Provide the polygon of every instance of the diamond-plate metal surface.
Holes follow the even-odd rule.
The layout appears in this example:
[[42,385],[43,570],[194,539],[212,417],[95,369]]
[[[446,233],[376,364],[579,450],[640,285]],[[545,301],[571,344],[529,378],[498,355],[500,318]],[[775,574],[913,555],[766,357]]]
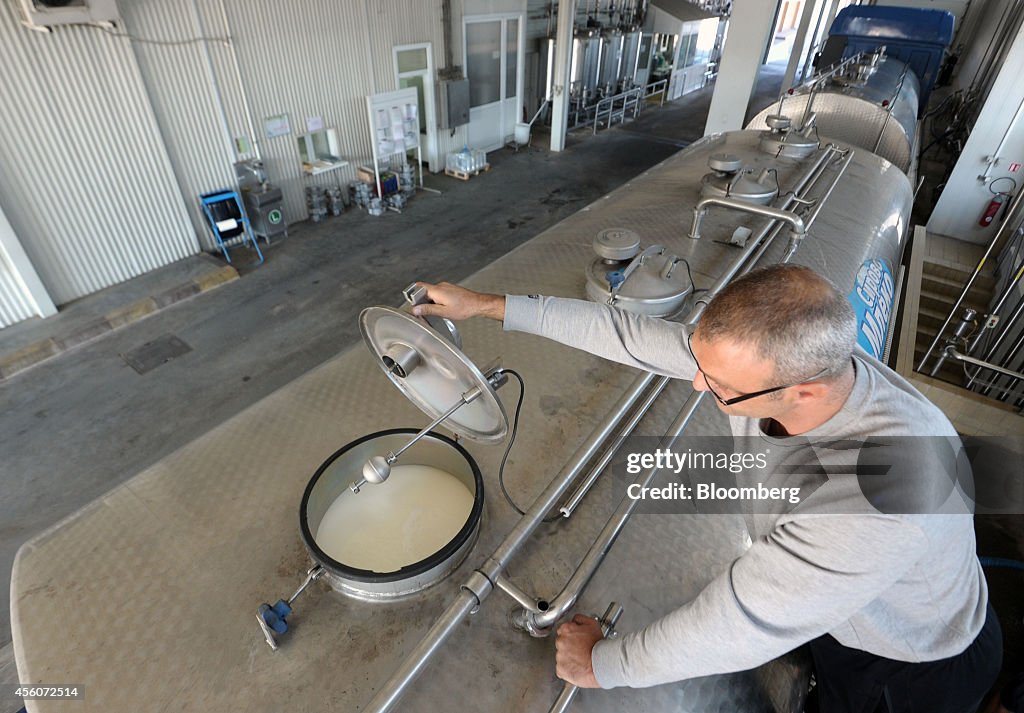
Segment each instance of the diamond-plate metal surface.
[[[407,601],[372,604],[347,599],[317,582],[300,598],[279,652],[267,648],[255,620],[257,604],[292,594],[310,563],[299,538],[298,509],[303,489],[318,465],[340,446],[385,427],[423,426],[428,420],[387,381],[363,344],[356,345],[153,466],[25,546],[16,559],[12,587],[12,616],[17,663],[23,682],[82,683],[88,692],[75,711],[205,711],[358,710],[367,703],[455,596],[459,587],[511,530],[518,518],[499,496],[496,478],[502,447],[466,444],[484,473],[487,495],[479,541],[453,577]],[[467,286],[495,292],[540,293],[582,297],[591,240],[600,229],[624,225],[639,231],[645,245],[657,242],[691,260],[695,279],[704,288],[737,251],[719,243],[749,217],[711,210],[705,223],[705,240],[686,238],[708,154],[728,148],[756,168],[766,163],[748,133],[702,140],[472,276]],[[498,358],[525,377],[528,386],[519,435],[505,474],[510,492],[524,507],[542,490],[632,381],[636,372],[533,336],[503,332],[497,323],[477,319],[460,325],[467,354],[481,365]],[[633,518],[581,599],[579,611],[600,612],[613,598],[626,608],[619,628],[631,631],[686,602],[743,550],[745,530],[738,516],[648,515]],[[553,640],[534,640],[509,628],[510,600],[497,591],[451,637],[399,705],[401,711],[447,710],[455,699],[468,710],[545,711],[562,687],[553,674]],[[894,250],[899,243],[878,226],[892,219],[893,206],[909,197],[909,188],[877,158],[865,154],[851,165],[849,182],[841,183],[799,255],[848,285],[869,242]],[[789,711],[806,666],[788,659],[754,671],[699,679],[646,690],[583,691],[574,705],[580,711]],[[543,525],[508,567],[508,576],[532,595],[554,598],[618,503],[610,479],[603,479],[569,520]],[[673,383],[641,424],[637,434],[662,434],[690,392],[689,384]],[[729,426],[709,399],[701,405],[688,434],[726,434]],[[777,163],[783,189],[794,180],[797,163]],[[498,392],[511,416],[517,395],[514,381]],[[32,701],[29,711],[65,711],[66,704]],[[858,184],[870,177],[882,198]]]

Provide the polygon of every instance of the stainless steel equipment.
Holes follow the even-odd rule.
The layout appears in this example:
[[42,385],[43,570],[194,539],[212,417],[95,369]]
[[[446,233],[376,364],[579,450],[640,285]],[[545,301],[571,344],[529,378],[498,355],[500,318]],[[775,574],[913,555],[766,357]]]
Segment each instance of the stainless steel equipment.
[[[600,82],[601,59],[603,46],[601,38],[595,30],[586,28],[577,28],[574,37],[572,55],[570,66],[570,91],[573,99],[587,105],[591,104],[595,99]],[[554,62],[554,57],[549,57],[549,62]]]
[[641,250],[639,235],[628,229],[615,228],[603,230],[594,238],[593,246],[597,257],[588,267],[586,273],[586,292],[589,299],[614,305],[627,311],[659,317],[669,317],[679,312],[693,287],[685,260],[669,252],[660,244]]
[[[156,706],[270,711],[324,707],[369,711],[392,709],[422,713],[450,707],[454,690],[469,710],[544,711],[563,687],[552,678],[552,642],[517,633],[509,625],[509,607],[530,605],[600,612],[613,600],[627,610],[617,627],[626,633],[684,605],[743,551],[744,524],[739,516],[665,516],[633,518],[619,505],[620,483],[603,469],[623,430],[634,425],[641,434],[666,434],[688,418],[687,435],[723,435],[728,425],[710,402],[690,410],[688,385],[635,371],[525,335],[506,333],[491,321],[473,320],[461,325],[467,342],[499,345],[538,386],[527,399],[524,415],[537,417],[518,433],[523,453],[513,488],[527,516],[488,501],[476,544],[456,574],[408,598],[385,603],[355,599],[311,584],[304,591],[310,605],[286,661],[252,649],[260,636],[248,615],[256,593],[269,586],[290,592],[307,576],[307,553],[295,525],[299,495],[322,460],[341,446],[409,418],[409,403],[393,394],[363,350],[347,350],[183,449],[19,551],[12,580],[14,640],[24,680],[89,680],[92,705],[109,710],[140,710]],[[627,225],[647,241],[688,260],[699,288],[693,320],[716,287],[754,265],[774,262],[786,255],[786,223],[715,206],[704,217],[701,241],[686,237],[710,155],[729,152],[753,169],[776,168],[782,191],[771,207],[796,213],[807,227],[793,261],[809,264],[847,292],[866,260],[896,261],[905,229],[912,186],[892,164],[859,150],[846,156],[823,145],[804,160],[762,151],[756,131],[704,138],[467,279],[470,289],[585,296],[580,272],[592,256],[580,239],[611,225]],[[781,713],[801,710],[808,666],[788,658],[756,669],[642,689],[583,692],[573,705],[582,711],[736,710]],[[493,493],[500,449],[473,452]],[[590,494],[569,499],[576,522],[542,522],[581,487],[593,484]],[[75,611],[118,611],[118,626],[100,627]],[[382,455],[408,441],[408,432],[353,460]],[[740,226],[752,232],[744,249],[724,243]],[[134,664],[140,686],[117,685],[119,673]],[[492,592],[515,587],[523,597],[493,602]],[[188,605],[198,585],[209,607]],[[140,640],[153,655],[138,667]],[[84,583],[81,587],[52,587],[63,578]],[[183,635],[184,619],[195,625]]]
[[[467,439],[485,443],[501,442],[507,433],[508,418],[494,390],[508,382],[503,370],[494,366],[485,376],[461,350],[460,333],[450,320],[412,316],[411,307],[427,302],[426,291],[413,283],[402,292],[406,303],[401,310],[380,306],[366,308],[360,315],[360,331],[382,370],[404,395],[434,420],[423,429],[396,429],[368,435],[344,446],[324,462],[309,481],[300,506],[301,537],[315,565],[308,571],[306,581],[289,600],[260,604],[256,617],[270,647],[277,649],[276,636],[287,632],[292,603],[314,579],[323,578],[334,590],[354,598],[373,601],[403,598],[436,584],[458,567],[476,540],[483,504],[483,483],[477,463],[460,444],[431,430],[441,424]],[[388,480],[393,464],[401,457],[403,465],[430,466],[458,479],[473,496],[473,506],[454,538],[424,558],[393,569],[373,570],[331,557],[318,534],[326,513],[342,499],[357,498],[364,485],[378,486]],[[389,484],[388,488],[406,486]]]
[[767,205],[778,196],[779,189],[776,170],[771,168],[762,168],[756,178],[752,176],[752,169],[744,169],[743,160],[734,155],[723,153],[712,155],[708,160],[708,166],[713,170],[701,179],[701,196],[706,197],[730,198],[763,205]]
[[599,85],[604,95],[609,96],[617,93],[623,65],[623,33],[614,27],[603,32],[601,36],[601,63],[599,81]]
[[[709,136],[685,149],[673,162],[672,181],[661,184],[674,193],[675,203],[684,216],[714,203],[735,209],[707,212],[701,229],[709,239],[686,241],[678,224],[671,248],[719,277],[684,320],[689,324],[697,323],[707,302],[733,278],[760,263],[787,261],[808,265],[863,301],[865,272],[888,274],[900,260],[912,199],[912,188],[906,176],[889,162],[866,151],[853,152],[828,144],[802,160],[765,150],[760,132],[742,131]],[[549,636],[558,618],[569,612],[597,571],[629,519],[637,502],[625,496],[561,592],[555,597],[532,596],[510,579],[505,568],[581,475],[585,484],[572,495],[573,507],[561,511],[568,515],[594,482],[623,440],[610,438],[637,402],[645,410],[657,399],[641,399],[646,390],[664,388],[667,379],[641,374],[554,478],[491,556],[484,558],[447,609],[363,710],[390,711],[458,626],[498,588],[519,604],[512,617],[513,625],[534,636]],[[725,153],[757,172],[774,168],[782,190],[770,207],[731,198],[701,197],[702,179],[711,156]],[[672,443],[696,418],[702,392],[693,393],[669,427],[664,443]],[[871,313],[861,313],[859,328],[863,331],[880,320],[885,325],[893,302],[878,298],[871,302]],[[721,244],[740,227],[750,227],[752,237],[738,254]],[[638,247],[638,240],[623,231],[608,249],[617,258]],[[800,686],[790,686],[789,695],[775,710],[801,710]],[[636,222],[651,225],[667,235],[664,220],[635,212]],[[788,224],[791,235],[785,245],[774,240]],[[659,471],[652,468],[638,482],[651,483]],[[587,464],[596,456],[599,463],[584,476]],[[635,424],[635,416],[628,419],[627,429]]]
[[245,208],[253,233],[258,237],[262,237],[269,243],[273,237],[287,237],[287,227],[283,213],[283,195],[281,189],[269,182],[263,162],[254,159],[235,162],[236,177]]
[[905,173],[910,173],[913,167],[919,105],[919,86],[917,77],[904,63],[892,58],[874,59],[869,54],[860,61],[851,62],[843,73],[817,81],[813,79],[791,95],[783,94],[780,99],[755,116],[747,125],[747,129],[761,130],[770,128],[769,117],[784,116],[790,118],[797,129],[803,131],[806,127],[803,118],[813,113],[816,117],[815,124],[821,135],[869,151],[890,161]]

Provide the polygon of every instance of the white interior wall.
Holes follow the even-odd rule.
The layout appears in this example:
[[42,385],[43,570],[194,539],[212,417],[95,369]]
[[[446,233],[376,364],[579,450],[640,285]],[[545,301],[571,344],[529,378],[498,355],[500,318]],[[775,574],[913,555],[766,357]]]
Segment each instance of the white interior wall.
[[21,244],[2,211],[0,211],[0,328],[6,327],[34,316],[46,317],[56,313],[56,308],[45,289]]
[[[998,229],[996,221],[987,227],[981,227],[978,222],[992,195],[986,183],[977,178],[985,171],[988,157],[995,155],[1004,135],[1006,139],[998,161],[991,170],[988,181],[1004,176],[1014,178],[1018,190],[1024,188],[1024,171],[1019,165],[1015,171],[1011,171],[1011,163],[1024,164],[1024,104],[1024,75],[1019,69],[1024,61],[1024,30],[1017,33],[1005,62],[998,72],[987,101],[980,111],[970,136],[951,174],[927,225],[927,231],[975,243],[987,243]],[[1010,184],[1008,180],[998,184],[999,191]]]
[[[1007,16],[1003,13],[1010,6],[998,0],[976,0],[970,10],[963,28],[956,41],[965,43],[964,53],[959,59],[952,84],[955,90],[967,90],[974,81],[979,69],[985,60],[986,53],[995,41],[998,33]],[[965,39],[963,33],[969,34]]]

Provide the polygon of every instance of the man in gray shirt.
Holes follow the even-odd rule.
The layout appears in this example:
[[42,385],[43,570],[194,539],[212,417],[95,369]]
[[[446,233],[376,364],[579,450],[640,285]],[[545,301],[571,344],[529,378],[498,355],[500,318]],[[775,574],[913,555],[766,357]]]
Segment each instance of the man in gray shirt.
[[[756,514],[747,518],[753,545],[689,603],[638,631],[614,640],[604,640],[596,621],[579,615],[558,628],[555,669],[560,678],[584,687],[646,686],[755,667],[808,642],[814,657],[822,710],[834,713],[908,712],[963,713],[973,712],[1000,670],[1001,636],[976,554],[972,518],[957,483],[959,439],[946,417],[905,380],[856,347],[856,318],[847,300],[829,282],[803,266],[781,265],[754,271],[730,284],[712,300],[695,331],[677,323],[635,315],[601,304],[561,298],[484,295],[447,284],[425,286],[432,302],[413,311],[456,319],[483,316],[503,321],[505,329],[536,334],[636,368],[692,381],[695,389],[710,392],[728,418],[734,436],[766,444],[776,454],[766,473],[771,485],[785,484],[799,469],[781,467],[811,457],[822,476],[813,493],[790,512]],[[884,479],[866,480],[855,474],[863,454],[847,444],[890,438]]]

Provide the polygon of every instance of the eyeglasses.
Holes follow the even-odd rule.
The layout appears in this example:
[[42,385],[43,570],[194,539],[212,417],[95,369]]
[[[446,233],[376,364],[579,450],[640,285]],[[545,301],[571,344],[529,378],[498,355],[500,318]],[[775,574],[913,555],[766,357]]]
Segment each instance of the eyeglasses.
[[687,346],[697,368],[704,376],[704,380],[710,392],[722,406],[728,406],[789,388],[798,385],[812,381],[824,375],[828,370],[828,368],[823,369],[815,375],[803,380],[796,382],[730,398],[724,399],[716,393],[705,373],[698,362],[692,349],[692,341],[693,333],[691,330],[687,335]]

